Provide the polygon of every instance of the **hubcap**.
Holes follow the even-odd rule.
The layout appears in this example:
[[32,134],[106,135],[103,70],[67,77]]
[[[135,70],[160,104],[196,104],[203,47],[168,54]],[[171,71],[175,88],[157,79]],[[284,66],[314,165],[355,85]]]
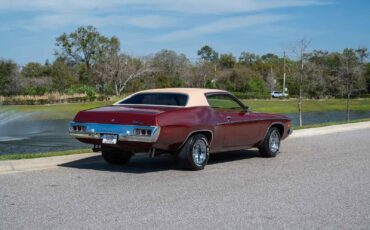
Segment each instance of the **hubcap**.
[[198,166],[202,166],[207,157],[207,146],[204,140],[200,139],[198,141],[197,139],[193,146],[192,152],[194,163]]
[[275,153],[276,152],[279,150],[280,142],[279,134],[277,130],[273,130],[270,136],[269,143],[269,147],[271,152]]

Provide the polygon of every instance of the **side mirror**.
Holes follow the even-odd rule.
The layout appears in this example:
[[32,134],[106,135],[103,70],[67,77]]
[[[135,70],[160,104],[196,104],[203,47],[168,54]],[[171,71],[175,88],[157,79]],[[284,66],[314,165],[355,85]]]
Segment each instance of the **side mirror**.
[[245,113],[247,113],[251,112],[251,108],[247,106],[246,106],[244,110]]

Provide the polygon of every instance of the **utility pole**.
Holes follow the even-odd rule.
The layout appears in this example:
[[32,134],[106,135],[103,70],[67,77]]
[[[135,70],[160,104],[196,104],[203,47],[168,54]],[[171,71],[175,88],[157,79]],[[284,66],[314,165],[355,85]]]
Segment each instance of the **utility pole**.
[[286,53],[284,50],[284,68],[283,83],[283,88],[282,93],[283,91],[283,97],[285,97],[285,93],[286,85],[285,87],[286,81]]

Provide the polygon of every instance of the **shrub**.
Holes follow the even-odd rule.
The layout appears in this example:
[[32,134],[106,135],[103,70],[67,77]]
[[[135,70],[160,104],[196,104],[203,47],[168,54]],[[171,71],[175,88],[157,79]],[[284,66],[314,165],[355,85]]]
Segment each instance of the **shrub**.
[[28,87],[24,89],[24,93],[25,95],[40,96],[45,95],[43,94],[47,93],[48,89],[45,87],[43,87],[39,86],[35,87],[29,86],[31,87]]
[[67,94],[73,95],[74,94],[86,94],[90,100],[94,100],[95,99],[96,91],[94,87],[89,86],[85,85],[80,85],[82,86],[74,86],[67,89]]

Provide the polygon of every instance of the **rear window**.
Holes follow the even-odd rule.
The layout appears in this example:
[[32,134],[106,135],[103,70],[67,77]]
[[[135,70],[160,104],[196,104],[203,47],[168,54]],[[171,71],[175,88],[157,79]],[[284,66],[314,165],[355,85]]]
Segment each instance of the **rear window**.
[[135,95],[134,95],[127,99],[120,102],[119,104],[123,104],[150,105],[155,105],[174,106],[184,106],[186,105],[188,100],[188,96],[183,94],[173,93],[140,93]]

